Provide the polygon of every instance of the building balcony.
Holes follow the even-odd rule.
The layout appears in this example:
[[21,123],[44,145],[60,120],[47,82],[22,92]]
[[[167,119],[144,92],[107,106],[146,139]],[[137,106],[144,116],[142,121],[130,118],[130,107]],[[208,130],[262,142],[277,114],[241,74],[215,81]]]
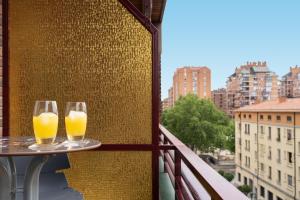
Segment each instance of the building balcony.
[[[56,155],[52,165],[43,169],[40,181],[40,193],[36,196],[41,196],[43,200],[60,199],[108,199],[112,200],[125,199],[163,200],[168,199],[247,199],[244,194],[227,181],[167,130],[159,124],[161,41],[161,26],[166,1],[121,0],[67,1],[18,1],[2,0],[2,34],[1,55],[3,63],[1,77],[2,83],[3,132],[3,136],[12,137],[33,136],[32,113],[34,102],[39,99],[49,99],[57,101],[59,113],[59,136],[66,134],[63,113],[67,101],[86,101],[88,109],[88,119],[86,136],[100,141],[102,145],[94,151],[63,154],[61,158]],[[19,172],[18,184],[23,183],[24,171],[31,159],[26,158],[18,160],[14,158]],[[0,168],[0,187],[13,184],[4,183],[1,174],[6,169]],[[173,101],[180,96],[175,92],[179,88],[174,88]],[[9,196],[17,190],[6,190]],[[23,193],[21,186],[17,185],[18,192]],[[17,193],[17,199],[23,198]]]
[[[178,139],[164,127],[160,124],[160,133],[161,131],[160,140],[161,147],[160,154],[161,157],[160,161],[162,168],[160,173],[161,179],[166,179],[165,181],[161,181],[161,186],[160,187],[175,195],[179,199],[248,199],[236,187],[227,181],[206,163],[196,154]],[[168,181],[172,187],[166,187],[165,185]]]

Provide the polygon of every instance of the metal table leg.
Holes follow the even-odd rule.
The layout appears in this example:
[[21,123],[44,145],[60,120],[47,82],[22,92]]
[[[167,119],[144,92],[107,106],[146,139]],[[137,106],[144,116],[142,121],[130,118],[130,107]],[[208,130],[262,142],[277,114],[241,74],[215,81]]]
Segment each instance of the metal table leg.
[[0,160],[0,200],[15,200],[16,196],[16,168],[12,157],[1,157]]
[[24,200],[38,200],[39,198],[39,179],[40,173],[42,168],[49,158],[49,155],[43,155],[45,156],[40,156],[34,157],[28,167],[25,175],[24,186]]

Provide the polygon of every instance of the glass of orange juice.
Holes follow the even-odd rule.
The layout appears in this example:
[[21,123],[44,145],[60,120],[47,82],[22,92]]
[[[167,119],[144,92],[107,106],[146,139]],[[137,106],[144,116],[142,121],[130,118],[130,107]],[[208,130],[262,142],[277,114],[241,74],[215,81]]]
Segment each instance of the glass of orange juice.
[[33,122],[34,132],[37,145],[38,144],[52,144],[55,140],[57,132],[58,126],[58,114],[56,101],[36,101],[35,104],[33,116]]
[[84,139],[85,134],[86,130],[87,118],[87,113],[86,106],[85,102],[67,102],[66,110],[65,115],[65,121],[67,136],[69,141],[80,141]]

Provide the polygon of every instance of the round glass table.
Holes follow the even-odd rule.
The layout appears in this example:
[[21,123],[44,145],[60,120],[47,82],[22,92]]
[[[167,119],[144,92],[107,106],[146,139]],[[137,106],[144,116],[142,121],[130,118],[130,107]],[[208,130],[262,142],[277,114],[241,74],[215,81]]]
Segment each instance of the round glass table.
[[41,170],[44,165],[48,160],[50,156],[54,156],[61,153],[67,153],[90,150],[97,148],[102,144],[98,141],[93,139],[85,139],[80,142],[68,142],[66,137],[57,137],[54,144],[50,145],[39,145],[35,144],[35,137],[2,137],[0,140],[0,200],[4,199],[7,200],[15,200],[16,196],[16,178],[17,180],[16,167],[12,156],[34,156],[32,160],[27,168],[25,175],[24,186],[24,200],[39,200],[39,178]]

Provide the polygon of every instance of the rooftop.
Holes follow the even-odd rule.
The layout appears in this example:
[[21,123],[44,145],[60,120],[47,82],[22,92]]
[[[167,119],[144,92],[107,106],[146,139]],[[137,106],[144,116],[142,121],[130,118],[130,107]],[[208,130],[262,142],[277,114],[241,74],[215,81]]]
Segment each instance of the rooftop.
[[237,109],[236,112],[241,112],[245,111],[250,112],[259,112],[263,111],[270,112],[300,112],[300,98],[280,98],[277,100],[273,100],[267,101],[260,103],[247,106]]

